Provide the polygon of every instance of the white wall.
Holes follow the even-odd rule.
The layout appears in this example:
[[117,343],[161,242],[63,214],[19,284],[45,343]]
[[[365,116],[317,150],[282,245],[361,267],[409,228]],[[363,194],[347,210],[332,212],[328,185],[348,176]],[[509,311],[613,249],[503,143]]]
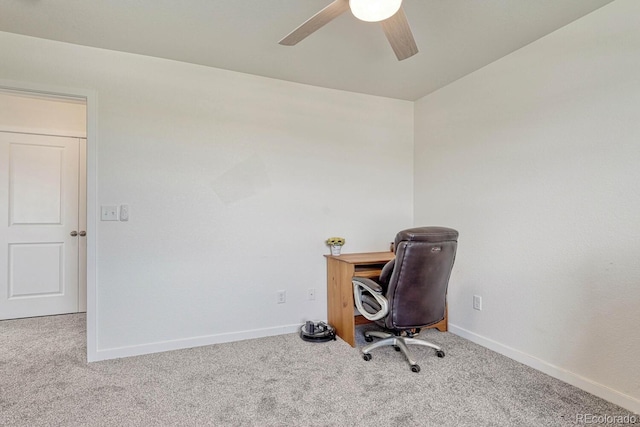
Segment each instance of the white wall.
[[[415,103],[415,178],[413,174],[413,107],[411,103],[311,87],[181,63],[0,33],[0,79],[60,87],[84,88],[97,93],[97,167],[88,172],[97,176],[97,204],[130,204],[130,222],[97,222],[97,338],[94,359],[107,358],[289,331],[304,319],[325,317],[324,239],[333,234],[347,237],[346,251],[385,250],[397,229],[413,225],[447,225],[461,230],[459,252],[450,290],[450,323],[454,331],[640,412],[640,380],[636,357],[640,352],[638,238],[640,134],[640,32],[636,24],[640,2],[619,0],[545,38]],[[484,297],[484,311],[471,310],[472,294]],[[278,289],[287,289],[287,303],[279,306],[274,295]],[[305,300],[310,286],[318,290],[316,302]]]
[[[449,293],[451,330],[640,413],[640,262],[640,25],[640,1],[619,0],[554,33],[416,102],[415,118],[415,223],[452,226],[460,231],[459,251]],[[483,296],[484,311],[472,310],[472,295]]]
[[[130,204],[129,222],[97,222],[97,347],[88,349],[94,360],[292,331],[306,319],[326,319],[325,238],[338,234],[347,238],[346,252],[385,250],[398,229],[412,225],[413,171],[413,103],[312,87],[188,64],[37,39],[0,32],[0,79],[63,87],[84,88],[97,93],[97,169],[88,174],[97,173],[97,205]],[[287,303],[276,305],[276,290],[287,290]],[[307,288],[317,289],[316,301],[307,301]]]
[[49,97],[48,98],[32,96],[25,93],[6,91],[0,90],[0,129],[13,132],[36,133],[52,135],[86,137],[86,104],[79,100]]

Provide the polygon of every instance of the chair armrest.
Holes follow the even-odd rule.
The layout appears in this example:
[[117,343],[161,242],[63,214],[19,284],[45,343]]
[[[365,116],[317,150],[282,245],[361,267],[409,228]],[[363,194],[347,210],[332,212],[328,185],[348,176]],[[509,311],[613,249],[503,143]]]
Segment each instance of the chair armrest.
[[[389,310],[388,300],[382,295],[382,287],[377,283],[371,279],[359,277],[353,277],[352,282],[354,289],[354,298],[357,309],[363,316],[369,320],[378,320],[386,316]],[[381,307],[379,311],[375,313],[368,312],[363,305],[362,301],[363,297],[363,292],[368,292],[376,301]]]
[[373,280],[369,279],[370,278],[358,277],[357,276],[352,278],[352,282],[357,281],[359,285],[366,289],[368,291],[372,293],[376,293],[381,294],[383,290],[382,286]]

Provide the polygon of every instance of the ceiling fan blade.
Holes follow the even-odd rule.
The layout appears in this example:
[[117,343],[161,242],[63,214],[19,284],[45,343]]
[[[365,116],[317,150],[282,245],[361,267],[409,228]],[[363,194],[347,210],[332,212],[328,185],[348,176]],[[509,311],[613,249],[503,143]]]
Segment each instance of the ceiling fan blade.
[[400,61],[410,57],[418,53],[418,49],[405,14],[403,8],[400,8],[396,14],[389,18],[381,22],[382,27],[387,38],[393,50]]
[[291,46],[296,44],[349,9],[349,0],[334,0],[333,2],[317,13],[281,40],[280,39],[279,44],[284,45]]

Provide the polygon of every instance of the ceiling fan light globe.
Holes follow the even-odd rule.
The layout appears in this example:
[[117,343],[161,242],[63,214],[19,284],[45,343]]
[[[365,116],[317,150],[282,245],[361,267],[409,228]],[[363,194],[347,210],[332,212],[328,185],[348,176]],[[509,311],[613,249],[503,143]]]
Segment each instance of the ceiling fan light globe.
[[349,0],[349,5],[352,12],[355,17],[363,21],[370,22],[377,22],[385,20],[397,13],[401,6],[403,0]]

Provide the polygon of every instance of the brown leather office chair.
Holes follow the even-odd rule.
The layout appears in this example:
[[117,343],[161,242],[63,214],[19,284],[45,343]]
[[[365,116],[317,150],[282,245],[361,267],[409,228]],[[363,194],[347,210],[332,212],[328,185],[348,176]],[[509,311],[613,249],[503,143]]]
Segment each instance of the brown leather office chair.
[[391,332],[368,331],[364,334],[366,342],[372,342],[374,337],[383,339],[360,349],[365,360],[371,360],[370,351],[378,347],[392,345],[398,351],[403,351],[414,373],[421,369],[409,352],[407,345],[419,345],[435,349],[438,357],[444,357],[444,352],[441,347],[416,337],[420,329],[437,323],[445,318],[447,286],[456,255],[458,232],[450,228],[438,227],[421,227],[404,230],[397,234],[395,240],[395,259],[385,265],[378,281],[359,277],[353,277],[354,295],[357,308],[364,317],[377,323]]

